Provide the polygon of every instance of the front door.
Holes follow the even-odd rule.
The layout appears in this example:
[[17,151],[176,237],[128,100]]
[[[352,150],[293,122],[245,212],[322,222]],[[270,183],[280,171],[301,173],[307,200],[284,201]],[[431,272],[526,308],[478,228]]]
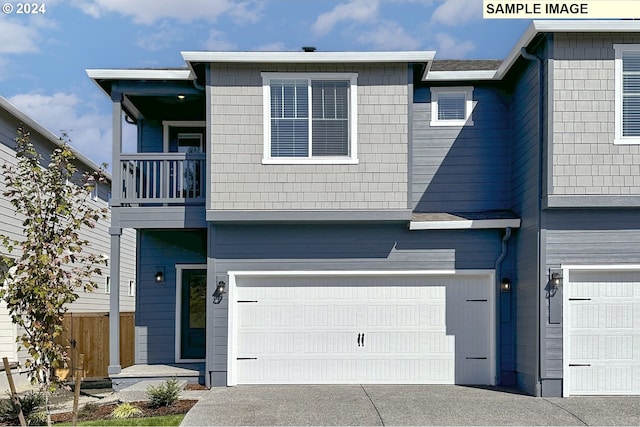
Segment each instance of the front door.
[[205,353],[206,296],[207,283],[206,282],[206,269],[182,269],[181,279],[180,328],[180,354],[178,358],[183,360],[188,359],[205,359]]

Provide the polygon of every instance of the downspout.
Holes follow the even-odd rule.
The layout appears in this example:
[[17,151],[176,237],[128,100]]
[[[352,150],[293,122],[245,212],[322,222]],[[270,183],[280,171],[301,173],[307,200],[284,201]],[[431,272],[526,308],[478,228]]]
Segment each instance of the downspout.
[[511,236],[511,227],[507,227],[505,230],[505,234],[502,239],[501,248],[501,252],[495,263],[496,280],[498,286],[496,287],[498,296],[497,299],[498,317],[497,315],[498,320],[496,340],[497,345],[496,354],[496,362],[497,366],[496,373],[496,383],[501,385],[501,320],[501,291],[500,287],[501,279],[501,264],[507,254],[507,243]]
[[[528,53],[524,47],[521,47],[521,55],[528,60],[538,62],[538,84],[539,88],[538,101],[538,155],[539,159],[538,172],[537,218],[537,275],[536,273],[538,291],[541,283],[541,274],[540,274],[542,258],[541,226],[542,212],[543,165],[543,145],[544,141],[543,130],[543,117],[544,111],[543,98],[544,94],[543,81],[543,62],[538,56]],[[541,374],[542,370],[541,339],[541,315],[542,311],[540,293],[538,292],[538,303],[536,304],[537,334],[536,338],[537,370],[536,376],[537,386],[535,393],[536,397],[541,395],[542,376]]]

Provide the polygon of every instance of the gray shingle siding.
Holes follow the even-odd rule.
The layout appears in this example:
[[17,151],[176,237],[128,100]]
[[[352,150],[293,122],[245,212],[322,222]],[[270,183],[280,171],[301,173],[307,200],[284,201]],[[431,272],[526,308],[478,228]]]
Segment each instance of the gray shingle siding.
[[[263,65],[211,65],[211,76],[211,202],[207,209],[218,210],[332,210],[407,209],[407,171],[408,97],[407,66],[371,64],[359,65],[338,64],[334,65]],[[263,93],[261,72],[358,72],[358,165],[262,165],[264,140],[263,117]]]
[[614,133],[615,129],[614,110],[615,91],[614,84],[614,43],[640,43],[640,34],[561,33],[554,35],[554,66],[552,73],[554,82],[553,119],[553,186],[555,195],[640,195],[640,145],[614,145]]

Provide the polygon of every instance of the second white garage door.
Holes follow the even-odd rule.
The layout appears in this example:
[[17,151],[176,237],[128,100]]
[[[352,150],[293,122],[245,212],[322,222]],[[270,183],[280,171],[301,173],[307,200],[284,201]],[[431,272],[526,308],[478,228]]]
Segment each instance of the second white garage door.
[[566,286],[564,302],[567,306],[565,322],[565,345],[567,350],[564,370],[565,380],[564,395],[640,395],[640,271],[618,271],[611,269],[607,271],[584,271],[574,270],[569,272],[569,282]]
[[494,366],[491,280],[486,276],[420,277],[416,276],[305,277],[239,277],[230,304],[234,304],[230,346],[230,384],[350,384],[355,383],[490,384],[494,382]]

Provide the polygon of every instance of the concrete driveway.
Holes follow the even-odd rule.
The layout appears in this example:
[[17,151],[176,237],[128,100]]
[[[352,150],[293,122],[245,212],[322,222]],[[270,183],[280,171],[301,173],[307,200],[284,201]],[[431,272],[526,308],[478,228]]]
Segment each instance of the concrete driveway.
[[595,397],[537,398],[524,395],[507,389],[425,385],[361,385],[344,386],[304,385],[288,386],[267,385],[263,386],[241,386],[226,388],[214,388],[194,406],[184,419],[182,426],[227,425],[635,425],[640,425],[640,397]]

